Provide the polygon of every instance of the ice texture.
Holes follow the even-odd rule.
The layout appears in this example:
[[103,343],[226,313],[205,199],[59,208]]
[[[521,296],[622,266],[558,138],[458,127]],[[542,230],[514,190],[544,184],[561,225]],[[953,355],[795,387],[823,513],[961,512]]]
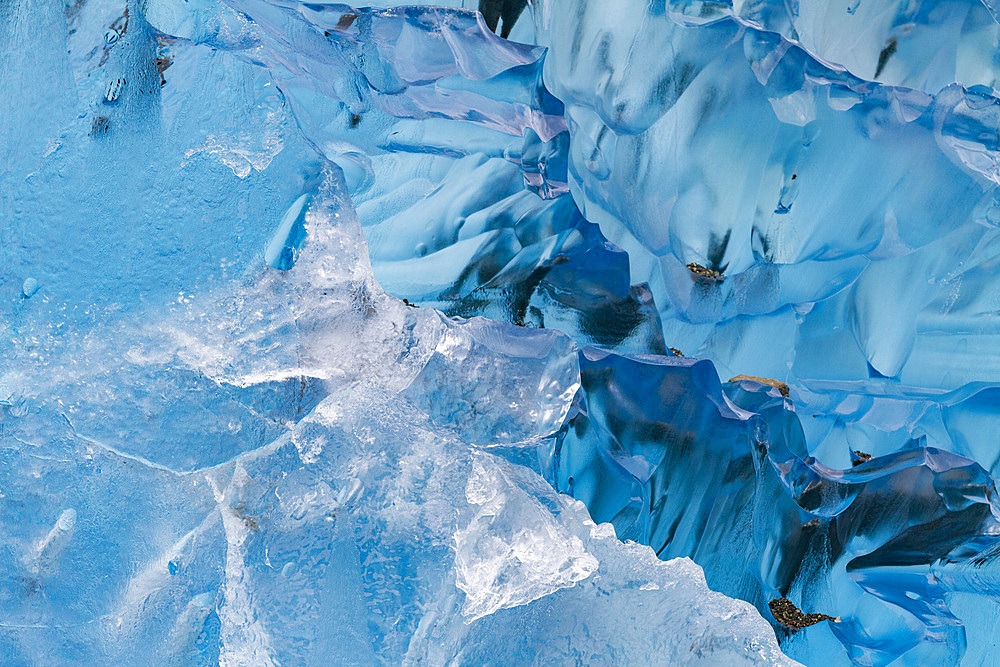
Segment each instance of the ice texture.
[[[534,187],[546,196],[565,190],[565,177],[549,186],[541,158],[564,122],[521,97],[523,79],[537,78],[541,49],[501,41],[471,9],[351,9],[343,6],[249,1],[19,0],[0,5],[0,152],[0,489],[0,662],[6,665],[89,664],[408,664],[559,663],[788,664],[771,628],[752,605],[709,590],[700,567],[687,558],[659,561],[649,546],[620,541],[610,524],[595,524],[584,504],[552,489],[537,464],[572,411],[580,383],[580,350],[567,335],[476,318],[455,319],[390,297],[375,279],[352,193],[364,172],[387,154],[419,155],[439,116],[472,117],[488,136],[509,123],[530,140]],[[567,228],[538,196],[537,258],[556,236],[572,237],[580,256],[625,258],[577,214]],[[454,88],[456,102],[438,106],[436,81],[458,77],[497,84],[496,102],[482,90]],[[360,128],[355,144],[340,139],[338,122]],[[637,294],[625,280],[621,303]]]
[[[586,502],[595,520],[612,522],[619,536],[652,545],[660,557],[689,556],[703,566],[712,588],[754,602],[763,610],[770,599],[789,598],[803,608],[843,616],[839,623],[815,625],[795,635],[789,650],[809,663],[843,663],[885,664],[904,654],[911,664],[956,664],[964,652],[966,628],[988,634],[994,618],[972,614],[958,618],[944,602],[950,593],[990,594],[996,589],[983,581],[981,569],[1000,545],[1000,507],[993,478],[975,462],[913,440],[892,454],[868,460],[858,453],[850,470],[830,469],[809,456],[799,419],[780,390],[750,379],[721,384],[712,364],[705,360],[623,357],[590,347],[581,351],[582,398],[555,451],[550,474],[558,488]],[[830,646],[837,639],[849,649],[846,653]]]
[[[455,316],[483,315],[518,325],[563,330],[578,344],[610,351],[598,373],[593,350],[580,353],[582,391],[552,452],[540,447],[540,465],[556,488],[584,499],[593,515],[613,523],[621,536],[653,544],[660,554],[694,556],[716,588],[751,601],[770,619],[767,601],[787,596],[804,609],[842,617],[781,638],[792,655],[808,662],[979,664],[990,655],[998,611],[992,571],[1000,373],[995,321],[997,236],[995,44],[999,28],[990,2],[665,2],[532,1],[532,46],[493,40],[498,3],[480,3],[487,23],[468,28],[492,67],[477,66],[450,41],[419,80],[399,59],[397,33],[379,29],[378,68],[369,57],[345,66],[365,78],[362,86],[332,93],[339,106],[321,102],[312,88],[299,95],[311,136],[322,139],[328,157],[342,166],[368,240],[375,276],[390,293]],[[411,8],[385,13],[295,5],[303,21],[344,39],[337,48],[360,51],[358,21],[391,22]],[[720,377],[760,377],[785,388],[766,409],[739,384],[711,390]],[[718,475],[732,479],[732,499],[699,507]],[[670,352],[693,358],[691,385],[663,372],[692,364],[671,360]],[[764,425],[789,443],[759,453]],[[444,34],[454,26],[438,14],[427,30]],[[839,500],[832,506],[816,505],[818,489]],[[704,400],[690,417],[681,415],[686,400]],[[940,574],[945,561],[965,575]]]
[[[0,520],[4,528],[0,654],[6,664],[741,663],[804,664],[989,664],[996,660],[1000,363],[997,351],[998,155],[995,50],[1000,28],[993,2],[755,2],[543,0],[456,0],[420,7],[385,0],[368,7],[285,0],[18,0],[0,5],[0,292]],[[768,605],[780,599],[829,620],[792,632]]]

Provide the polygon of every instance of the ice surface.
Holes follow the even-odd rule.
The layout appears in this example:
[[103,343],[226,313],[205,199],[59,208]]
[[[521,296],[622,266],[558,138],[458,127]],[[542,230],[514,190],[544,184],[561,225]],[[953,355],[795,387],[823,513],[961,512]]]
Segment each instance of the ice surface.
[[[686,559],[660,562],[648,546],[623,543],[579,502],[558,494],[532,468],[570,412],[580,381],[578,349],[566,335],[477,319],[453,320],[387,296],[375,279],[348,186],[364,162],[421,139],[429,102],[415,78],[423,71],[490,79],[503,67],[532,68],[541,50],[503,43],[470,10],[367,10],[257,2],[44,2],[9,2],[0,7],[0,139],[5,165],[0,181],[0,517],[5,539],[0,547],[0,655],[4,664],[354,664],[527,662],[788,664],[769,625],[750,604],[710,591],[698,566]],[[529,136],[537,191],[551,195],[540,161],[556,121],[520,101],[516,76],[499,102],[518,111],[518,146]],[[338,116],[349,126],[352,114],[381,128],[349,150],[323,129]],[[435,58],[443,41],[453,55],[400,72],[384,65],[422,48]],[[384,103],[415,123],[396,127],[356,85],[375,80]],[[456,86],[458,116],[494,101]],[[322,31],[336,32],[345,13],[368,33],[331,41]],[[539,214],[538,239],[572,233]],[[339,91],[355,108],[319,103]],[[598,253],[603,246],[593,235],[577,243]],[[345,61],[369,69],[355,78]]]
[[[4,528],[0,654],[8,664],[605,663],[791,664],[781,651],[808,664],[986,664],[995,659],[1000,411],[996,278],[998,252],[996,10],[990,2],[698,2],[458,0],[428,7],[381,1],[368,8],[292,0],[15,0],[0,7],[0,291],[0,519]],[[791,633],[768,609],[777,598],[837,618]]]
[[[628,390],[599,401],[610,423],[650,423],[649,451],[614,454],[633,445],[608,426],[563,440],[559,453],[602,482],[589,487],[570,471],[551,478],[557,487],[585,499],[594,515],[614,521],[620,533],[694,557],[716,523],[724,542],[701,553],[713,584],[766,610],[767,597],[791,595],[803,605],[841,605],[842,625],[821,625],[787,639],[791,651],[806,660],[835,656],[858,661],[958,662],[967,632],[985,637],[997,614],[992,585],[980,584],[977,611],[956,619],[946,600],[963,596],[965,583],[926,588],[892,575],[859,574],[850,563],[884,544],[933,539],[915,551],[924,570],[962,542],[971,552],[953,559],[985,568],[992,544],[991,491],[974,491],[984,523],[947,513],[972,511],[948,501],[939,475],[970,475],[985,490],[997,472],[995,331],[996,149],[992,54],[998,24],[985,3],[956,3],[621,3],[610,13],[606,3],[539,0],[531,4],[535,43],[548,47],[545,54],[480,40],[502,70],[477,71],[453,48],[454,66],[418,95],[426,118],[416,130],[412,109],[391,106],[374,84],[368,102],[389,115],[394,140],[376,139],[359,158],[341,144],[366,138],[363,116],[310,131],[326,139],[329,157],[343,165],[368,239],[375,275],[392,294],[456,315],[480,314],[518,324],[560,329],[578,341],[622,353],[667,354],[667,347],[713,362],[722,376],[757,375],[785,381],[803,419],[785,415],[779,423],[796,431],[794,459],[780,458],[812,482],[847,475],[868,456],[884,457],[864,486],[874,505],[858,499],[857,481],[820,485],[843,502],[829,511],[848,556],[791,528],[777,508],[750,522],[766,535],[759,555],[741,553],[740,530],[731,528],[749,499],[686,514],[716,471],[701,470],[713,433],[704,416],[685,432],[693,451],[677,469],[676,505],[660,503],[648,481],[676,445],[657,406],[630,391],[663,382],[653,369],[629,375]],[[728,415],[726,447],[743,447],[728,475],[757,479],[747,429],[752,417]],[[881,505],[939,507],[930,514],[885,520],[879,537],[857,537],[850,527]],[[798,527],[809,523],[810,500],[788,479],[762,495],[779,494]],[[791,568],[777,580],[751,571],[802,556],[828,562]],[[900,484],[915,486],[904,501],[878,495]],[[885,568],[917,567],[889,548]],[[611,380],[598,374],[580,409]],[[642,521],[672,526],[664,543]],[[579,429],[597,414],[590,407],[571,419]],[[678,406],[690,388],[668,391],[666,403]],[[409,97],[424,83],[399,75]],[[748,480],[739,493],[754,498],[761,491]],[[826,577],[827,594],[806,584]],[[938,521],[918,539],[907,532]],[[690,520],[690,541],[676,538]]]
[[703,566],[711,587],[765,607],[766,601],[786,597],[805,609],[843,616],[841,623],[815,626],[797,634],[788,650],[814,663],[835,636],[850,649],[829,653],[826,665],[851,658],[863,664],[886,664],[903,653],[912,664],[954,664],[963,656],[966,628],[992,627],[991,617],[955,616],[944,601],[952,591],[996,595],[995,585],[972,573],[988,563],[999,543],[1000,513],[994,480],[975,462],[912,440],[893,453],[866,461],[857,453],[846,471],[829,468],[808,456],[801,422],[779,390],[749,379],[722,385],[709,361],[671,358],[626,358],[591,348],[581,354],[582,402],[555,450],[550,474],[557,488],[585,501],[597,521],[611,521],[619,536],[651,544],[662,559],[685,554]]

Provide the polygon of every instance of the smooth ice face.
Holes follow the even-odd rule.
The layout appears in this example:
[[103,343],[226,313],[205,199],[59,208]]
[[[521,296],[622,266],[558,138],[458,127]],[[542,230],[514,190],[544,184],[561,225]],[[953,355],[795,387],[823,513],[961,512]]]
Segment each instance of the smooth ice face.
[[[989,562],[998,546],[1000,512],[994,480],[975,462],[913,441],[878,459],[855,451],[849,470],[830,469],[808,456],[800,419],[778,389],[750,379],[722,384],[709,361],[671,358],[627,358],[590,348],[581,351],[582,404],[554,449],[549,475],[557,488],[585,501],[596,521],[611,521],[620,537],[652,545],[659,557],[689,556],[702,566],[712,588],[756,603],[766,615],[767,602],[784,596],[806,611],[840,616],[839,623],[815,625],[792,636],[785,650],[810,664],[827,652],[826,664],[885,664],[902,655],[911,664],[955,664],[963,657],[967,631],[979,637],[992,631],[991,599],[999,591],[973,572]],[[978,612],[958,615],[945,602],[952,593],[978,594]],[[848,650],[836,649],[838,639]]]
[[[312,20],[325,15],[313,4],[300,14],[273,3],[74,2],[15,2],[0,7],[0,145],[7,167],[0,175],[0,515],[5,538],[0,548],[0,651],[4,664],[213,664],[566,662],[702,661],[706,664],[795,664],[782,655],[770,627],[750,604],[710,591],[698,566],[685,558],[662,563],[646,545],[626,544],[527,466],[565,423],[580,383],[579,352],[568,336],[477,319],[454,320],[391,298],[377,284],[347,183],[356,175],[319,129],[329,120],[305,115],[320,93],[357,90],[343,60],[366,63],[385,75],[386,97],[416,115],[420,96],[399,94],[397,73],[382,69],[378,47],[410,54],[422,37],[452,43],[465,72],[490,78],[494,60],[475,55],[483,42],[530,68],[539,50],[506,45],[483,30],[471,11],[352,12],[368,32],[342,53]],[[526,114],[523,124],[546,136],[546,116]]]
[[[640,2],[618,22],[604,22],[601,7],[580,11],[572,3],[542,2],[543,31],[539,42],[548,45],[544,82],[566,105],[570,134],[570,183],[583,214],[630,253],[634,280],[648,281],[662,317],[722,327],[741,315],[776,317],[784,307],[795,306],[802,321],[787,327],[782,344],[795,350],[792,369],[774,366],[764,375],[792,373],[804,379],[833,379],[810,358],[820,352],[794,343],[814,317],[809,305],[831,299],[847,312],[838,317],[848,336],[825,346],[884,375],[922,386],[951,389],[994,370],[952,355],[947,362],[925,351],[920,338],[932,334],[921,323],[936,295],[955,290],[958,275],[989,259],[993,225],[982,218],[996,185],[991,156],[996,142],[974,128],[990,124],[996,108],[992,93],[951,84],[928,92],[867,81],[829,61],[827,52],[810,53],[807,40],[787,41],[718,5],[711,21],[672,12],[653,13]],[[685,265],[693,262],[721,272],[727,279],[714,282],[692,281]],[[945,331],[963,331],[959,315]],[[806,22],[809,8],[802,8],[795,20]]]

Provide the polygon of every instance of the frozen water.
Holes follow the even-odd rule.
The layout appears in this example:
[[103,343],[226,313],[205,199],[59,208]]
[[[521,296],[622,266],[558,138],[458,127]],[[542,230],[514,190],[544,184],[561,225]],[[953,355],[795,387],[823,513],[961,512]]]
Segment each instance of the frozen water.
[[[16,0],[0,7],[0,292],[0,518],[8,536],[0,550],[0,654],[8,664],[611,663],[792,664],[780,651],[809,664],[989,664],[999,615],[995,557],[1000,516],[993,477],[1000,473],[1000,356],[996,355],[997,157],[996,10],[990,2],[699,2],[456,0],[431,7],[379,2],[368,8],[292,0]],[[836,619],[791,632],[768,604],[780,598]]]
[[[557,494],[531,463],[566,421],[580,382],[578,350],[566,335],[476,319],[458,320],[390,298],[375,280],[348,187],[366,161],[420,141],[432,101],[413,77],[494,77],[506,67],[531,69],[542,51],[501,42],[473,12],[418,9],[354,12],[356,31],[339,44],[322,33],[352,30],[346,7],[246,3],[89,0],[71,2],[9,2],[0,7],[0,144],[5,162],[0,187],[0,520],[5,538],[0,546],[0,655],[4,664],[312,664],[667,661],[709,664],[794,664],[780,653],[772,630],[752,605],[709,590],[699,567],[687,559],[660,562],[648,546],[622,543],[607,524],[596,525],[581,502]],[[538,192],[549,192],[542,160],[554,121],[521,100],[518,77],[498,103],[522,115],[494,121],[534,128],[532,172]],[[344,62],[356,63],[411,125],[397,128],[375,109]],[[339,115],[377,128],[349,150],[324,128]],[[457,116],[490,102],[480,91],[455,88]],[[423,48],[429,59],[402,72],[385,65]],[[335,92],[354,96],[351,109],[318,103]],[[439,58],[442,40],[459,60]],[[540,221],[538,238],[556,235]]]
[[[785,647],[810,663],[826,652],[826,665],[853,659],[863,664],[886,664],[902,654],[914,664],[956,664],[963,654],[966,630],[989,633],[994,621],[990,615],[954,614],[943,601],[951,593],[996,594],[983,568],[997,547],[1000,513],[994,481],[982,467],[968,459],[930,447],[922,440],[903,444],[898,451],[869,460],[856,452],[843,470],[831,469],[808,456],[801,422],[779,390],[751,379],[722,384],[709,361],[672,358],[626,358],[588,347],[581,354],[582,402],[556,447],[549,474],[558,488],[586,502],[595,520],[612,522],[619,536],[651,544],[662,559],[684,554],[702,565],[711,587],[766,608],[767,601],[786,596],[802,607],[842,615],[841,623],[816,625],[796,634]],[[850,650],[830,650],[837,639]]]
[[[622,353],[664,355],[669,348],[712,361],[722,376],[757,375],[785,382],[803,419],[751,410],[724,415],[726,473],[711,469],[705,458],[714,443],[708,415],[680,429],[637,386],[677,409],[693,388],[664,390],[658,360],[629,375],[624,389],[609,397],[610,369],[597,373],[584,393],[555,457],[572,468],[550,470],[552,484],[585,500],[595,516],[613,521],[621,536],[653,543],[661,553],[693,556],[708,569],[709,583],[755,603],[767,615],[766,600],[785,594],[848,619],[783,638],[792,653],[808,661],[835,656],[861,663],[961,661],[967,634],[986,637],[998,617],[992,575],[976,576],[977,583],[920,584],[946,555],[961,568],[992,568],[992,479],[997,472],[995,287],[996,111],[991,49],[998,27],[988,5],[979,3],[622,3],[609,13],[606,3],[539,0],[531,4],[535,43],[548,47],[545,53],[493,42],[480,25],[482,45],[503,71],[474,68],[460,50],[432,88],[385,55],[386,68],[405,84],[391,93],[419,100],[426,119],[414,129],[415,112],[383,97],[384,86],[369,76],[368,103],[387,113],[395,134],[355,154],[344,143],[366,138],[363,115],[309,131],[327,140],[331,159],[343,164],[369,243],[375,275],[392,294],[457,315],[482,314],[511,323],[564,330],[577,341]],[[767,463],[792,468],[843,502],[824,511],[842,546],[830,546],[807,513],[817,509],[796,482],[755,481]],[[797,433],[792,457],[753,459],[750,438],[759,421]],[[690,508],[717,473],[744,479],[731,505]],[[854,530],[884,503],[931,513],[881,518],[878,535]],[[945,491],[953,478],[969,478],[976,507],[956,506]],[[871,455],[883,458],[863,484],[873,503],[860,499],[851,468]],[[618,429],[647,422],[642,452]],[[879,551],[884,577],[859,572],[868,554]],[[760,551],[745,551],[742,530],[761,534]],[[762,488],[774,511],[748,514]],[[904,500],[883,495],[900,484],[914,485]],[[965,599],[961,620],[946,600]],[[704,362],[697,376],[719,378]],[[651,530],[658,521],[669,528],[665,537]],[[608,424],[586,427],[601,413]],[[780,576],[763,572],[781,562]]]

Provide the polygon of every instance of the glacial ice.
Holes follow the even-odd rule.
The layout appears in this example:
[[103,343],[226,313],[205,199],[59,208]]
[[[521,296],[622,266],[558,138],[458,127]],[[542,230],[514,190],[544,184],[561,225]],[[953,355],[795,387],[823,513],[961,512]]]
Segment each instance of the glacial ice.
[[[428,308],[411,308],[384,293],[373,277],[364,237],[340,167],[325,154],[329,147],[303,116],[310,85],[352,86],[353,82],[295,60],[312,53],[304,22],[275,3],[81,1],[70,4],[48,1],[5,3],[0,24],[0,143],[5,161],[0,190],[0,409],[1,653],[3,664],[314,664],[644,661],[787,664],[768,625],[750,604],[710,591],[698,566],[685,558],[662,563],[647,546],[622,543],[608,525],[596,525],[581,502],[557,494],[522,457],[546,446],[565,420],[579,384],[577,347],[565,335],[474,319],[453,321]],[[500,46],[468,11],[438,19],[455,22],[454,47],[476,57],[476,39]],[[386,28],[423,33],[419,20],[436,12],[412,9]],[[511,62],[537,52],[510,45]],[[292,98],[293,76],[304,86]]]
[[701,565],[712,588],[763,606],[770,600],[788,596],[816,608],[835,610],[844,620],[798,632],[789,650],[814,662],[834,636],[849,648],[849,657],[863,664],[885,664],[903,653],[915,664],[956,664],[965,645],[964,627],[989,631],[993,619],[972,615],[958,619],[942,601],[951,592],[983,593],[994,589],[976,572],[997,548],[1000,512],[994,481],[982,467],[966,458],[925,445],[924,441],[906,443],[896,454],[871,459],[856,452],[846,471],[829,468],[808,456],[802,427],[780,390],[748,378],[722,385],[710,361],[672,358],[628,358],[589,347],[581,353],[582,401],[556,448],[550,473],[558,488],[586,502],[595,520],[612,522],[619,536],[652,545],[661,558],[688,555]]
[[[997,187],[996,7],[988,1],[703,2],[447,0],[425,7],[380,0],[367,7],[291,0],[17,0],[0,6],[0,364],[0,560],[0,654],[5,664],[345,664],[404,663],[795,664],[984,664],[996,659],[1000,392],[996,329]],[[767,604],[784,597],[803,610],[838,617],[792,632]]]

